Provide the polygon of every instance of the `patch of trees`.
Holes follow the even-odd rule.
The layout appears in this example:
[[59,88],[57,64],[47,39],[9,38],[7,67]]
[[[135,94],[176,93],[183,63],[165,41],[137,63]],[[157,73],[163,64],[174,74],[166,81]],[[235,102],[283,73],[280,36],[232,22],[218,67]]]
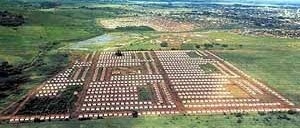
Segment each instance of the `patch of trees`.
[[40,45],[39,46],[39,52],[41,53],[42,52],[46,52],[56,48],[59,48],[59,45],[60,43],[56,41],[54,42],[52,42],[44,43]]
[[35,71],[38,71],[36,72],[40,74],[38,75],[45,75],[50,76],[59,72],[65,68],[68,64],[69,59],[69,55],[66,53],[55,53],[53,54],[48,54],[43,57],[44,58],[39,58],[36,63],[37,67],[36,65]]
[[0,25],[4,26],[13,27],[20,26],[24,24],[25,22],[25,18],[21,15],[11,13],[7,11],[0,11]]
[[212,44],[208,44],[206,43],[202,46],[204,46],[204,49],[210,49],[214,47],[214,45]]
[[40,4],[40,8],[49,9],[49,8],[53,8],[57,7],[61,5],[62,4],[58,2],[44,1],[46,2],[41,2]]
[[287,111],[289,112],[260,112],[258,113],[261,117],[255,120],[257,121],[261,120],[264,123],[268,125],[272,124],[272,122],[281,120],[286,121],[294,121],[293,118],[298,118],[300,113],[296,112],[298,111],[292,110]]
[[[55,74],[60,71],[68,65],[69,57],[67,53],[52,53],[50,54],[47,52],[56,47],[57,47],[58,43],[53,42],[55,43],[44,43],[46,44],[40,46],[40,50],[38,55],[30,61],[25,63],[23,63],[16,65],[9,64],[9,63],[5,61],[1,62],[0,60],[0,100],[5,98],[10,95],[16,94],[20,91],[22,91],[22,88],[20,88],[20,85],[30,82],[34,81],[35,80],[29,78],[34,74],[36,74],[40,76],[48,76],[49,77]],[[46,79],[47,77],[42,78],[42,79]]]
[[143,101],[147,101],[152,100],[153,93],[152,93],[150,88],[148,87],[139,87],[138,90],[138,94],[139,100]]
[[[213,43],[205,43],[202,45],[197,44],[196,47],[196,48],[200,49],[201,48],[206,49],[221,48],[227,48],[230,46],[227,44]],[[239,48],[242,48],[242,45],[239,45]]]
[[75,106],[74,104],[77,100],[78,99],[77,95],[74,94],[74,92],[78,92],[82,90],[82,86],[80,85],[71,85],[73,86],[68,86],[65,91],[59,92],[61,93],[54,97],[35,97],[29,100],[17,114],[23,115],[27,115],[46,114],[52,114],[69,113],[74,110]]
[[135,110],[132,111],[132,116],[133,118],[137,118],[138,116],[138,112]]
[[31,64],[32,67],[34,67],[34,71],[35,71],[40,75],[46,75],[50,76],[55,74],[62,70],[68,65],[69,59],[69,54],[67,53],[61,52],[47,53],[53,49],[58,48],[60,43],[58,42],[48,42],[50,43],[46,43],[39,46],[39,53],[37,57],[33,59],[33,61]]
[[147,26],[127,26],[125,27],[118,27],[113,30],[115,31],[156,31],[152,28]]
[[26,75],[21,72],[23,72],[23,68],[20,66],[14,66],[5,61],[4,62],[0,62],[0,95],[0,99],[4,98],[10,95],[11,91],[17,91],[18,87],[20,83],[23,83],[29,80],[29,76]]

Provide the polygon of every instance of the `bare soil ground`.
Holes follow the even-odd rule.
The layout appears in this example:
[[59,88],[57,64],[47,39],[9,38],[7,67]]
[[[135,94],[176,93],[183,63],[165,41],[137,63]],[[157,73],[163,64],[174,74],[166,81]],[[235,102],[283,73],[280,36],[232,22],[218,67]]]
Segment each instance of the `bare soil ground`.
[[129,17],[127,18],[121,18],[105,20],[103,19],[99,19],[97,20],[98,24],[105,27],[105,28],[114,29],[119,27],[136,26],[147,26],[152,28],[156,30],[156,31],[165,32],[175,32],[190,31],[194,29],[194,25],[190,23],[185,22],[181,22],[175,21],[174,20],[160,17]]

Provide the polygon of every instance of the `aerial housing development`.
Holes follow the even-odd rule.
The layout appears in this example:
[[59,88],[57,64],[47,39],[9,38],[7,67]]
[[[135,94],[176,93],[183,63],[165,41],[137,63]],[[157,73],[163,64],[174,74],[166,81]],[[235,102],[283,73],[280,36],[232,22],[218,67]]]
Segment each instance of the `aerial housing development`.
[[211,1],[191,0],[89,0],[3,0],[0,3],[0,128],[100,128],[258,128],[300,128],[300,123],[300,37],[300,2],[291,0],[282,1],[276,0],[215,0]]
[[[129,117],[135,117],[147,115],[174,115],[185,114],[189,115],[200,114],[217,114],[241,112],[264,112],[287,111],[294,108],[294,104],[264,84],[252,78],[228,62],[209,51],[181,50],[177,51],[136,51],[122,52],[120,56],[113,52],[94,52],[77,61],[69,68],[47,81],[40,87],[35,92],[28,100],[24,100],[25,103],[20,108],[14,110],[15,115],[11,117],[10,123],[28,122],[36,120],[65,120],[70,118],[85,119],[95,119],[99,118],[128,116]],[[67,107],[62,110],[46,107],[47,102],[43,100],[43,104],[36,104],[36,100],[44,99],[54,97],[58,95],[64,95],[64,91],[75,87],[82,88],[81,93],[76,93],[77,99],[75,111],[70,113]],[[40,109],[32,109],[36,107]]]

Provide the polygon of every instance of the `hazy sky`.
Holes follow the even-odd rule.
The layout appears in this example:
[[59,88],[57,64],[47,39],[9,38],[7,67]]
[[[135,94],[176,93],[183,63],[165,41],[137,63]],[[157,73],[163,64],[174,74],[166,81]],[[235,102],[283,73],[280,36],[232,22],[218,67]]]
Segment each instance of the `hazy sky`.
[[222,1],[235,1],[244,2],[248,2],[263,3],[300,3],[300,0],[219,0]]
[[[171,2],[182,1],[187,1],[185,2],[192,1],[199,1],[214,2],[212,1],[217,2],[215,1],[222,2],[235,2],[244,3],[242,2],[249,3],[261,3],[276,4],[280,3],[287,4],[295,3],[300,4],[300,0],[139,0],[142,1],[167,1]],[[132,0],[135,1],[140,1],[138,0]]]

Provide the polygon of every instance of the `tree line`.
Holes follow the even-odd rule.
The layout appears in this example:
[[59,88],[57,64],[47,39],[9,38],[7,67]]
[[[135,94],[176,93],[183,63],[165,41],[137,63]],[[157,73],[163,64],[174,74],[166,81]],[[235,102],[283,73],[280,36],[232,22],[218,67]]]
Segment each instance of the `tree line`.
[[25,19],[24,16],[17,14],[12,13],[7,11],[0,11],[0,25],[5,26],[11,27],[15,27],[23,25],[25,23]]

